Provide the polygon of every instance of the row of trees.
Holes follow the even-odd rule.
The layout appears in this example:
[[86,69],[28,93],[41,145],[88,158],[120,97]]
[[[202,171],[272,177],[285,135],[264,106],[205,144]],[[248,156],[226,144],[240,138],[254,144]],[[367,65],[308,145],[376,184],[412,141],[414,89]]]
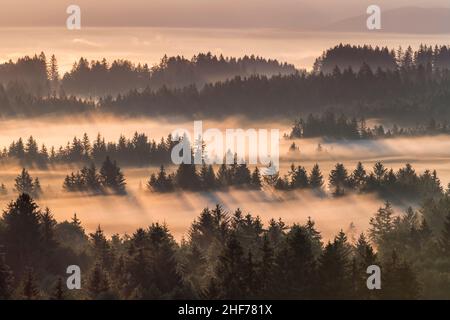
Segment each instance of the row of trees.
[[287,137],[291,139],[300,138],[323,137],[338,139],[362,139],[385,138],[403,136],[417,136],[443,134],[450,134],[450,125],[447,123],[437,123],[435,119],[431,118],[427,124],[408,128],[402,128],[394,124],[391,129],[387,129],[382,125],[375,125],[371,128],[367,127],[366,122],[364,118],[358,120],[354,117],[350,118],[343,114],[337,115],[331,110],[319,115],[309,114],[306,119],[300,118],[295,121],[290,133]]
[[276,74],[289,74],[297,72],[294,66],[253,55],[240,58],[217,56],[207,53],[200,53],[189,59],[180,56],[172,57],[164,56],[159,63],[152,67],[140,63],[136,65],[130,61],[121,59],[108,63],[106,59],[99,61],[89,61],[82,57],[75,63],[70,71],[61,76],[55,54],[49,58],[42,52],[38,55],[21,57],[15,62],[11,60],[0,65],[0,84],[5,85],[16,83],[26,88],[35,96],[65,96],[66,94],[86,96],[103,96],[109,94],[116,94],[134,89],[149,87],[156,88],[164,86],[171,87],[181,87],[193,84],[201,85],[205,83],[218,81],[239,75],[244,76],[255,74],[264,74],[269,76]]
[[[231,215],[218,205],[212,209],[206,208],[191,225],[186,239],[177,244],[166,225],[155,223],[147,228],[140,228],[129,236],[114,235],[108,239],[100,227],[94,232],[87,235],[76,216],[70,221],[56,223],[49,209],[41,210],[29,195],[23,194],[8,205],[0,221],[0,242],[4,259],[0,259],[0,299],[7,299],[278,299],[405,299],[432,298],[449,299],[450,234],[449,195],[444,195],[439,199],[447,204],[434,211],[444,222],[438,230],[428,225],[430,204],[424,206],[419,214],[411,209],[397,216],[389,204],[379,209],[370,221],[370,229],[352,242],[343,231],[325,243],[313,220],[309,219],[303,224],[286,225],[282,220],[272,220],[265,227],[260,218],[237,210]],[[82,271],[82,289],[70,291],[65,289],[63,277],[68,264],[78,264]],[[370,265],[381,265],[382,290],[368,290],[366,269]]]
[[[445,46],[433,48],[421,46],[416,53],[409,49],[392,54],[386,48],[354,47],[342,45],[330,50],[321,64],[328,63],[329,67],[317,67],[317,72],[295,72],[292,66],[254,57],[243,58],[243,62],[207,55],[199,55],[188,61],[180,57],[164,59],[154,72],[158,85],[135,88],[128,86],[125,94],[120,94],[115,97],[107,96],[96,102],[69,97],[63,92],[58,95],[42,96],[37,94],[23,82],[14,78],[21,75],[12,71],[4,72],[13,74],[13,80],[5,77],[0,90],[0,115],[6,116],[19,115],[31,116],[52,113],[78,114],[84,112],[103,112],[132,115],[163,115],[176,113],[188,116],[220,116],[238,114],[269,116],[276,110],[288,116],[320,111],[333,107],[346,114],[402,119],[418,121],[431,117],[449,119],[449,113],[446,103],[449,98],[449,49]],[[118,61],[109,67],[106,62],[96,62],[91,65],[83,58],[74,68],[72,75],[65,78],[89,89],[96,90],[95,85],[110,87],[109,82],[116,83],[116,75],[110,77],[111,68],[123,80],[117,82],[135,85],[134,77],[140,78],[145,67],[134,67],[129,62]],[[246,64],[245,72],[230,72],[226,78],[190,79],[192,72],[179,70],[190,70],[192,65],[195,70],[220,70],[215,73],[222,73],[222,65],[236,65]],[[50,64],[43,56],[25,59],[29,65],[39,64],[39,78],[45,77],[52,84],[58,77],[56,59],[50,59]],[[178,85],[169,85],[184,74],[190,75]],[[10,62],[4,66],[5,70],[15,70],[14,63]],[[196,86],[196,81],[206,81],[205,86]],[[395,63],[397,67],[393,68],[384,65]],[[266,76],[268,69],[274,69],[271,75]],[[354,68],[353,61],[360,66]],[[208,74],[214,71],[200,71]],[[96,78],[92,74],[103,75]],[[105,76],[110,80],[102,81]]]
[[100,100],[98,110],[115,113],[126,113],[132,115],[162,115],[172,113],[182,114],[188,116],[197,115],[214,117],[238,114],[266,116],[273,114],[275,105],[277,111],[287,115],[298,116],[299,113],[320,112],[332,108],[345,114],[359,114],[365,117],[402,118],[412,119],[420,122],[431,117],[448,119],[448,111],[445,102],[449,95],[450,73],[446,70],[428,71],[421,66],[412,68],[405,71],[377,69],[373,71],[366,65],[357,72],[351,69],[336,69],[330,74],[317,73],[306,74],[302,73],[286,76],[274,76],[270,78],[263,76],[253,76],[246,78],[237,77],[226,81],[205,85],[202,89],[192,86],[176,89],[163,88],[156,90],[131,91],[114,99],[109,97]]
[[163,164],[157,174],[152,174],[147,184],[147,188],[152,191],[161,192],[167,192],[176,190],[205,191],[227,188],[232,186],[244,188],[248,188],[257,190],[261,189],[263,182],[263,178],[257,166],[252,173],[245,163],[239,164],[236,162],[231,165],[221,164],[216,175],[212,165],[203,164],[198,171],[195,164],[180,164],[175,173],[167,174]]
[[156,163],[167,163],[171,162],[171,151],[174,145],[179,142],[172,140],[171,134],[166,138],[161,138],[160,142],[155,142],[155,140],[150,140],[146,134],[136,132],[131,139],[121,135],[117,142],[106,142],[104,138],[99,133],[93,143],[85,132],[82,138],[75,137],[70,144],[69,141],[65,147],[61,146],[58,149],[52,146],[49,150],[43,143],[40,148],[38,142],[31,136],[24,142],[22,138],[12,142],[8,148],[5,147],[0,154],[0,161],[19,161],[20,164],[29,166],[36,165],[41,167],[45,167],[52,164],[63,163],[93,163],[101,164],[107,156],[116,160],[122,165],[139,166],[143,166]]
[[[43,192],[40,181],[37,177],[33,179],[27,170],[23,168],[20,174],[15,178],[13,191],[17,193],[27,193],[35,198],[39,198]],[[5,184],[1,182],[0,187],[0,195],[4,196],[8,194],[8,190]]]
[[126,60],[116,60],[109,64],[106,60],[89,62],[86,58],[82,58],[74,64],[72,69],[62,77],[61,85],[64,91],[71,94],[102,96],[126,92],[132,89],[143,89],[147,87],[155,89],[164,86],[171,88],[182,87],[195,84],[200,87],[206,83],[220,81],[237,76],[249,76],[254,74],[271,75],[296,73],[297,71],[294,66],[253,55],[240,58],[232,58],[221,56],[216,56],[208,52],[195,55],[189,60],[182,56],[169,57],[165,55],[157,65],[150,67],[146,64],[135,64]]
[[91,164],[89,167],[85,166],[79,171],[66,176],[63,185],[63,190],[70,192],[85,192],[94,194],[112,192],[118,194],[126,194],[126,184],[124,176],[116,162],[111,161],[108,156],[102,165],[99,174],[94,164]]
[[413,50],[409,45],[405,51],[401,46],[396,51],[387,47],[373,47],[369,45],[345,45],[341,43],[333,48],[326,50],[321,57],[317,58],[314,64],[313,71],[315,72],[332,73],[336,66],[343,70],[350,67],[354,70],[359,70],[363,64],[367,64],[373,70],[380,68],[385,70],[408,69],[420,66],[431,69],[450,69],[450,49],[447,45],[435,46],[436,47],[421,44],[417,50]]
[[[387,198],[400,198],[419,199],[443,195],[443,188],[435,170],[431,173],[428,169],[419,175],[415,171],[409,163],[395,172],[392,168],[388,169],[380,162],[376,162],[373,167],[372,172],[367,172],[362,163],[360,161],[353,171],[349,172],[342,163],[337,163],[335,167],[330,171],[328,178],[328,186],[331,193],[335,196],[342,196],[346,194],[355,192],[359,193],[376,192]],[[316,164],[309,175],[304,167],[292,165],[288,174],[282,177],[277,177],[274,184],[275,188],[281,190],[303,189],[308,188],[316,190],[322,190],[324,183],[323,177],[318,165]]]
[[[148,189],[157,192],[167,192],[177,190],[204,191],[213,190],[235,186],[243,188],[260,190],[264,185],[283,191],[302,189],[309,189],[319,194],[324,194],[326,185],[323,174],[318,164],[314,165],[309,174],[304,167],[292,164],[287,174],[282,176],[278,173],[274,174],[262,174],[257,166],[252,173],[246,165],[235,163],[231,165],[222,164],[216,175],[213,166],[204,164],[199,169],[193,164],[181,164],[175,172],[168,175],[163,165],[157,174],[152,174],[147,184]],[[342,163],[338,163],[330,172],[328,178],[328,186],[332,195],[341,196],[351,193],[361,193],[376,192],[385,197],[397,198],[420,199],[443,194],[443,188],[435,170],[431,173],[428,169],[419,176],[409,163],[397,171],[387,168],[380,162],[375,163],[371,172],[367,172],[360,161],[351,173]]]

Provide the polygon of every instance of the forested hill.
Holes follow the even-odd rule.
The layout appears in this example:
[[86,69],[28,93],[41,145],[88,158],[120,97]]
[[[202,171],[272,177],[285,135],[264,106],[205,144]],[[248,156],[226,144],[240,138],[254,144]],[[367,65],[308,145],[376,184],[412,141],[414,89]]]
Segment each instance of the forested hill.
[[150,67],[146,64],[135,64],[127,60],[117,60],[109,62],[105,59],[98,61],[90,61],[82,57],[75,63],[70,71],[63,75],[59,75],[57,61],[53,54],[48,60],[43,52],[39,56],[19,58],[16,62],[10,61],[0,66],[0,83],[5,85],[12,81],[24,84],[36,94],[57,93],[64,92],[71,95],[94,96],[113,95],[126,92],[132,89],[142,89],[148,87],[155,89],[165,86],[172,88],[182,87],[193,84],[200,87],[206,83],[221,81],[237,76],[264,75],[268,76],[292,74],[298,72],[293,65],[252,55],[239,58],[212,55],[211,53],[200,53],[187,60],[184,56],[169,57],[165,55],[158,64]]
[[192,86],[176,90],[164,88],[156,91],[148,90],[141,92],[133,91],[115,98],[101,99],[98,110],[115,114],[142,115],[154,116],[175,114],[198,117],[218,117],[236,115],[244,115],[253,117],[291,117],[310,112],[317,113],[331,108],[349,115],[389,118],[393,120],[406,119],[416,121],[428,120],[432,117],[447,120],[450,116],[448,105],[450,98],[450,72],[434,72],[421,67],[412,67],[408,69],[389,71],[378,70],[375,74],[370,68],[363,68],[357,73],[350,70],[333,72],[332,74],[299,74],[288,76],[275,76],[271,78],[256,76],[244,79],[239,77],[219,83],[207,85],[201,89]]
[[360,70],[365,65],[369,66],[373,72],[379,68],[386,70],[396,70],[400,68],[408,68],[421,65],[426,68],[443,69],[450,69],[450,49],[446,46],[434,46],[421,45],[415,52],[410,46],[406,48],[390,49],[387,47],[373,47],[369,45],[357,46],[339,44],[333,48],[326,50],[315,62],[313,68],[314,72],[332,73],[337,66],[341,71],[350,68],[356,71]]
[[[422,123],[431,119],[450,120],[449,104],[450,96],[450,49],[446,46],[420,46],[416,52],[411,48],[395,50],[366,46],[338,45],[324,53],[317,61],[312,72],[297,72],[293,66],[256,57],[245,57],[240,59],[217,57],[210,54],[196,56],[190,60],[179,57],[170,58],[164,57],[159,65],[151,68],[145,65],[135,65],[126,61],[117,61],[110,64],[104,60],[100,62],[89,62],[83,58],[75,64],[72,70],[60,79],[56,57],[46,58],[44,54],[0,65],[0,116],[37,116],[50,113],[69,114],[84,112],[101,112],[132,116],[178,115],[212,117],[232,116],[237,114],[255,117],[289,117],[321,112],[332,108],[349,116],[389,118],[393,120],[405,119]],[[106,94],[109,92],[122,92],[118,94]],[[95,98],[86,100],[86,95]]]

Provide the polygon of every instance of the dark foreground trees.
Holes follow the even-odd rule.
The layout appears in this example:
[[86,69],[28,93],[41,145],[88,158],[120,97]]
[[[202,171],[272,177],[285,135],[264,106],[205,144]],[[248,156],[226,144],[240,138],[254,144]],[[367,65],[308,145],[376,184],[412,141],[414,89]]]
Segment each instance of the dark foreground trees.
[[[7,207],[0,221],[0,258],[0,294],[2,298],[27,299],[196,299],[200,298],[221,299],[388,299],[449,298],[449,259],[446,253],[448,240],[448,226],[428,226],[430,204],[423,207],[420,213],[410,209],[399,215],[388,205],[380,209],[371,221],[368,237],[362,234],[352,243],[342,231],[325,242],[311,219],[302,224],[288,226],[281,221],[272,220],[265,227],[260,219],[238,209],[233,213],[226,213],[220,205],[212,209],[206,208],[192,224],[186,239],[177,243],[165,225],[155,223],[147,228],[138,229],[130,236],[114,235],[108,238],[100,226],[88,237],[76,216],[69,222],[56,223],[48,210],[42,211],[28,195],[23,194]],[[68,264],[76,264],[82,267],[82,289],[75,291],[65,289],[63,278]],[[367,269],[371,265],[379,265],[382,271],[382,290],[369,290],[366,285]],[[450,199],[444,207],[435,210],[434,215],[440,215],[447,222]]]

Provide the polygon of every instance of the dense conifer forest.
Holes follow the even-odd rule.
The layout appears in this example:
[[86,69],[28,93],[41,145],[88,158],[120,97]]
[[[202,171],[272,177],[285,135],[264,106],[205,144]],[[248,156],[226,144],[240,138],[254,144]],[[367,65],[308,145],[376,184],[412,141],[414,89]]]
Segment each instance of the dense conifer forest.
[[[271,219],[266,225],[259,217],[237,209],[233,212],[227,212],[219,205],[213,208],[205,208],[192,224],[184,241],[176,242],[165,224],[156,223],[136,230],[133,234],[106,236],[100,225],[95,232],[87,234],[76,214],[71,221],[56,222],[50,208],[41,208],[27,193],[22,193],[6,207],[0,220],[1,257],[0,262],[0,299],[7,299],[201,299],[282,299],[401,299],[434,298],[449,299],[450,235],[449,194],[439,194],[425,202],[419,210],[408,209],[403,213],[394,211],[388,202],[373,214],[368,231],[351,240],[342,230],[333,239],[325,241],[311,219],[287,226],[282,220]],[[63,278],[69,261],[82,267],[82,290],[67,290]],[[366,267],[373,264],[382,265],[383,290],[369,291],[366,286]],[[432,223],[436,219],[442,220],[440,224]]]
[[[416,171],[410,163],[390,169],[389,160],[354,162],[351,168],[346,159],[330,158],[334,166],[325,173],[320,160],[308,170],[302,164],[298,139],[319,139],[316,156],[320,154],[323,140],[330,139],[346,145],[351,140],[379,139],[450,134],[450,47],[420,45],[417,49],[340,45],[326,51],[317,59],[311,71],[297,70],[293,65],[252,55],[239,58],[200,53],[191,58],[165,56],[155,66],[123,60],[112,61],[79,59],[67,73],[60,73],[57,58],[43,53],[0,64],[0,118],[26,119],[44,116],[72,116],[167,117],[175,115],[191,119],[222,119],[239,115],[251,120],[262,118],[289,120],[295,122],[285,139],[292,139],[287,158],[295,157],[291,166],[272,175],[262,166],[250,166],[236,158],[232,164],[172,164],[171,151],[178,142],[169,135],[159,139],[137,132],[128,138],[123,135],[116,141],[106,141],[103,135],[75,137],[64,146],[52,146],[39,142],[31,135],[24,139],[15,137],[0,149],[1,168],[24,168],[13,174],[14,178],[0,177],[0,198],[7,201],[0,216],[0,299],[280,299],[450,299],[450,186],[444,186],[435,170]],[[329,237],[317,227],[313,218],[286,224],[274,206],[267,212],[248,212],[238,204],[229,209],[224,202],[198,212],[181,239],[175,239],[170,226],[160,221],[141,226],[130,234],[112,234],[100,224],[96,230],[88,232],[75,213],[69,221],[57,221],[46,201],[55,195],[80,199],[106,199],[133,200],[135,187],[127,169],[147,169],[144,184],[138,189],[139,197],[149,199],[183,195],[201,196],[238,191],[248,195],[268,193],[283,198],[302,194],[317,200],[343,201],[365,195],[380,203],[368,222],[369,227],[358,234],[343,229]],[[67,290],[66,282],[68,265],[80,265],[83,283],[80,290]],[[379,265],[382,271],[382,290],[367,290],[367,270],[369,265]],[[53,192],[43,176],[55,168],[66,170]],[[195,152],[203,148],[203,140],[192,145]],[[366,118],[380,120],[374,125],[367,125]],[[258,214],[273,218],[263,222]],[[64,209],[77,213],[76,206]],[[336,209],[331,206],[327,210],[333,215]]]
[[449,50],[447,46],[430,47],[422,45],[415,51],[410,48],[396,50],[367,46],[340,45],[326,51],[317,60],[313,71],[296,70],[291,65],[257,57],[231,58],[216,57],[209,54],[198,54],[190,60],[180,57],[164,57],[158,66],[151,68],[142,64],[135,65],[128,61],[115,61],[110,65],[106,60],[90,62],[83,58],[74,65],[73,70],[61,76],[58,71],[56,57],[46,58],[45,54],[20,59],[16,62],[11,61],[0,66],[0,116],[37,116],[47,114],[74,114],[98,112],[112,113],[118,115],[150,116],[175,114],[189,116],[220,117],[226,115],[242,115],[263,117],[272,116],[286,117],[324,111],[333,108],[350,116],[386,118],[408,120],[413,123],[432,119],[449,119],[447,104],[449,97]]

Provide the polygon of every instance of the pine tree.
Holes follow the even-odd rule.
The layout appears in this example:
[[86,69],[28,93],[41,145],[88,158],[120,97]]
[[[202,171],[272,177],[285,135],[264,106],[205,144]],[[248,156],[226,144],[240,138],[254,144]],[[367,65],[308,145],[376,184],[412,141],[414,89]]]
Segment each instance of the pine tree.
[[161,295],[171,298],[175,298],[182,290],[182,279],[179,272],[179,268],[176,256],[176,244],[172,236],[169,232],[166,226],[156,223],[151,225],[148,231],[148,248],[151,253],[151,277],[153,290],[156,290]]
[[87,287],[89,294],[92,299],[101,299],[109,293],[110,287],[106,272],[100,263],[96,263],[91,273],[89,278]]
[[200,181],[194,164],[187,164],[182,163],[179,166],[175,175],[175,182],[177,187],[186,190],[198,190],[200,186]]
[[54,234],[55,227],[57,223],[52,214],[48,206],[40,216],[41,233],[42,237],[43,247],[47,250],[45,251],[50,251],[56,247],[57,243]]
[[440,246],[443,251],[448,254],[449,252],[450,254],[450,214],[447,214],[446,219],[444,223],[444,226],[442,230],[442,234],[440,240]]
[[34,191],[34,188],[33,181],[27,170],[23,167],[21,174],[16,177],[15,180],[15,190],[19,193],[25,193],[31,195],[33,195]]
[[257,298],[266,299],[272,297],[274,284],[273,283],[274,279],[275,263],[274,249],[272,247],[268,236],[265,234],[263,238],[263,243],[261,249],[261,262],[258,264],[256,274],[257,272],[257,280],[259,284],[259,297]]
[[328,243],[325,247],[324,251],[319,260],[318,275],[318,283],[319,287],[318,290],[319,298],[324,299],[347,299],[351,297],[352,293],[352,282],[350,277],[351,275],[350,262],[342,249],[342,244],[335,240],[333,243]]
[[258,168],[259,167],[255,167],[255,168],[251,176],[251,178],[250,185],[254,188],[258,190],[261,189],[262,185],[262,181],[260,172]]
[[392,231],[394,227],[393,212],[390,202],[386,202],[384,207],[380,208],[379,209],[374,217],[371,218],[369,223],[371,227],[369,230],[369,234],[372,241],[379,246],[383,244],[386,238]]
[[216,186],[216,177],[212,165],[207,165],[204,163],[201,168],[199,177],[200,181],[201,187],[204,190],[210,190],[215,188]]
[[38,287],[36,283],[34,272],[30,269],[29,269],[26,274],[23,283],[23,289],[22,294],[25,300],[33,300],[38,299],[39,295],[39,291]]
[[353,172],[350,178],[351,183],[352,187],[361,192],[365,186],[366,178],[367,175],[365,170],[361,162],[358,162],[356,169]]
[[42,195],[42,190],[40,182],[38,178],[36,177],[33,184],[32,195],[33,197],[38,198]]
[[100,262],[102,267],[107,269],[111,267],[112,261],[112,257],[110,245],[107,240],[105,236],[103,231],[99,225],[94,233],[89,234],[91,240],[93,249],[97,260]]
[[329,176],[329,180],[330,188],[333,188],[333,194],[336,196],[341,196],[345,194],[346,190],[349,185],[349,180],[347,172],[343,164],[339,163],[338,163],[333,170],[332,169]]
[[322,190],[324,183],[323,176],[321,172],[318,164],[315,164],[311,172],[309,179],[309,184],[311,188],[318,190]]
[[381,297],[384,299],[409,300],[418,299],[420,295],[420,285],[417,279],[417,275],[412,268],[407,262],[399,262],[396,252],[393,250],[391,261],[384,265],[383,272]]
[[298,166],[296,169],[293,163],[291,166],[291,170],[289,173],[291,180],[290,184],[291,188],[296,189],[301,189],[309,187],[309,183],[307,173],[304,167]]
[[125,184],[126,185],[124,176],[120,169],[117,165],[115,161],[113,163],[108,156],[103,163],[100,172],[100,180],[103,187],[109,189],[118,194],[126,194]]
[[57,61],[55,55],[52,55],[50,59],[48,70],[48,79],[50,83],[50,88],[54,96],[55,94],[56,96],[55,92],[58,92],[59,86],[59,79],[58,66]]
[[240,186],[245,185],[249,185],[251,181],[251,175],[249,170],[246,164],[242,162],[242,164],[237,165],[233,178],[233,180],[234,184]]
[[16,201],[10,203],[3,215],[3,220],[5,227],[3,237],[6,249],[8,263],[15,272],[22,273],[24,266],[34,265],[40,261],[39,254],[41,247],[41,239],[40,212],[37,205],[28,194],[23,193],[18,197]]
[[218,186],[223,188],[228,186],[231,185],[231,178],[230,173],[225,163],[223,163],[219,168],[217,175],[217,180]]
[[6,263],[2,252],[0,252],[0,300],[7,300],[11,298],[13,293],[13,283],[14,279],[12,273],[10,269]]
[[100,192],[101,188],[101,178],[97,172],[97,170],[94,163],[93,162],[89,168],[86,167],[82,169],[82,179],[85,186],[86,190],[87,191],[95,193]]
[[217,285],[220,296],[220,298],[227,299],[240,299],[245,297],[245,281],[242,274],[243,256],[243,250],[239,242],[235,236],[231,235],[227,241],[223,250],[219,256],[215,276],[217,280]]

